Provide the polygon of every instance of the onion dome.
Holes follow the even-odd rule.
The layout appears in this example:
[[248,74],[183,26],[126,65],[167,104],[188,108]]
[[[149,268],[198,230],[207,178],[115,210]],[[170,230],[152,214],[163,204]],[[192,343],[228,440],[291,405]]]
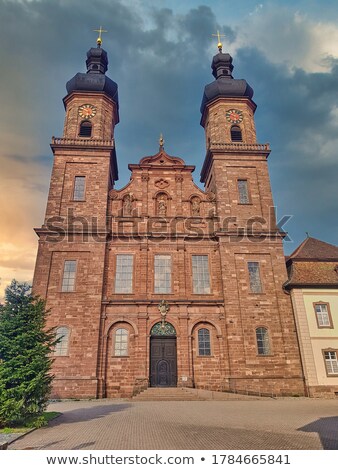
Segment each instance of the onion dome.
[[220,52],[214,56],[211,66],[213,76],[215,77],[215,81],[205,86],[203,97],[200,110],[203,116],[206,105],[218,98],[229,97],[245,97],[252,99],[254,91],[244,79],[234,79],[232,75],[233,67],[232,62],[233,60],[230,54],[222,52],[220,47]]
[[108,68],[108,60],[107,53],[103,48],[102,50],[98,42],[98,47],[90,49],[87,53],[87,58],[86,63],[87,69],[87,73],[77,73],[72,79],[67,82],[66,86],[68,94],[77,91],[92,93],[93,92],[103,92],[110,96],[117,106],[118,111],[118,85],[105,74]]

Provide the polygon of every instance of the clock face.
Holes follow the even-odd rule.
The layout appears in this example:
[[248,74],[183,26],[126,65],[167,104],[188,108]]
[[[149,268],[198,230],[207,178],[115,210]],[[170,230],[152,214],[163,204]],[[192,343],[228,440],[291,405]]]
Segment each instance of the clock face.
[[243,113],[239,110],[235,109],[231,109],[226,112],[226,118],[228,122],[235,123],[237,124],[243,121]]
[[79,116],[86,119],[91,118],[95,116],[97,111],[96,112],[96,107],[90,104],[84,104],[79,107]]

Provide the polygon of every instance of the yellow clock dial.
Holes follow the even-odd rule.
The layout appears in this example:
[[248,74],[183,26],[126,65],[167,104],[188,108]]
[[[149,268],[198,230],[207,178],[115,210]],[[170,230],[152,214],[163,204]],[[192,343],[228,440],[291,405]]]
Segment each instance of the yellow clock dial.
[[90,104],[84,104],[79,107],[79,115],[81,118],[85,118],[87,119],[91,118],[95,116],[97,111],[95,106],[94,106]]

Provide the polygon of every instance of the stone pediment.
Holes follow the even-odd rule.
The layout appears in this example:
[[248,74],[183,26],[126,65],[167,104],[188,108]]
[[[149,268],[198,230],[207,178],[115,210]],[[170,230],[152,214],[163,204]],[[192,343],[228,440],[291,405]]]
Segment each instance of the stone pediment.
[[142,158],[139,163],[139,167],[147,167],[152,166],[159,167],[177,167],[181,168],[185,166],[185,162],[180,158],[171,156],[167,154],[164,150],[160,150],[158,153],[152,156],[147,156]]

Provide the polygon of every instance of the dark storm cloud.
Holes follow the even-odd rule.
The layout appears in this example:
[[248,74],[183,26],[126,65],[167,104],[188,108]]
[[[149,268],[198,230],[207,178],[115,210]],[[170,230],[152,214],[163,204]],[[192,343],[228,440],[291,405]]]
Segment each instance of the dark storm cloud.
[[[311,235],[337,244],[338,234],[337,204],[338,200],[337,178],[338,174],[338,113],[338,66],[337,62],[331,59],[332,71],[325,73],[308,73],[298,68],[291,72],[283,66],[270,64],[256,49],[244,49],[239,51],[236,58],[241,72],[255,89],[255,98],[259,105],[256,115],[256,122],[258,138],[261,142],[270,141],[272,148],[269,165],[273,192],[280,216],[286,214],[292,214],[293,218],[286,228],[290,231],[291,238],[298,244],[305,236],[305,231],[309,231]],[[296,246],[285,246],[288,252]]]

